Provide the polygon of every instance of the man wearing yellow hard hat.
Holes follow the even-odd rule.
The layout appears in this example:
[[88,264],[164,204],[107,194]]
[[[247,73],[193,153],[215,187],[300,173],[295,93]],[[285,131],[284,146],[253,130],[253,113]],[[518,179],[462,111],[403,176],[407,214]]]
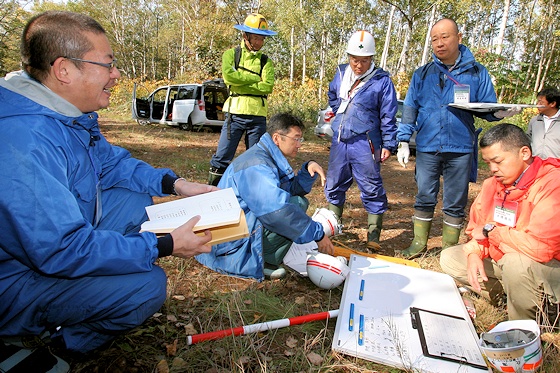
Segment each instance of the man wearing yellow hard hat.
[[243,39],[240,46],[227,50],[222,57],[222,72],[223,78],[230,90],[230,95],[224,104],[223,110],[226,114],[226,119],[222,129],[217,149],[210,162],[209,184],[217,185],[234,156],[241,137],[245,134],[245,144],[247,149],[257,143],[262,135],[266,132],[266,118],[268,109],[267,96],[272,92],[274,84],[274,67],[272,61],[260,51],[267,36],[276,36],[277,32],[270,30],[266,18],[259,13],[251,13],[245,20],[243,24],[238,24],[233,27],[241,31]]

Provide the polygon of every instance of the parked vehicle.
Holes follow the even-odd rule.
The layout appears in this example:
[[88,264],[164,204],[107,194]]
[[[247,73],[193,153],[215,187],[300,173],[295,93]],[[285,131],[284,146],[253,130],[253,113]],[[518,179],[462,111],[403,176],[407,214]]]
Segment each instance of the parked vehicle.
[[[334,119],[335,115],[329,105],[326,109],[319,110],[317,124],[314,129],[314,133],[319,137],[331,141],[333,135],[333,131],[331,127],[332,121]],[[403,105],[403,101],[398,99],[398,108],[396,116],[397,125],[400,125],[401,121]],[[410,140],[409,145],[412,153],[414,154],[416,148],[415,143],[416,132],[414,132]]]
[[159,87],[147,96],[140,97],[137,93],[137,87],[135,83],[132,98],[132,117],[137,120],[139,124],[143,125],[151,123],[167,124],[171,126],[177,126],[183,130],[200,129],[204,126],[219,128],[223,127],[225,116],[223,112],[223,105],[228,96],[228,89],[222,79],[207,80],[201,84],[180,84]]

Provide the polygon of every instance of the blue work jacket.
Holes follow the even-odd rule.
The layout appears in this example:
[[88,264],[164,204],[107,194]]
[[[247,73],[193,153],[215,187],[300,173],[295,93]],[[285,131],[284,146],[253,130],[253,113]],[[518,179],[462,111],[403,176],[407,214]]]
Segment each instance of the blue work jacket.
[[358,91],[350,101],[344,113],[338,113],[341,102],[339,92],[341,83],[345,70],[349,67],[347,63],[338,66],[337,72],[330,84],[328,93],[329,104],[336,116],[332,123],[333,135],[333,141],[337,140],[346,141],[370,131],[370,138],[376,148],[385,148],[391,151],[395,150],[397,146],[396,137],[396,122],[397,102],[395,89],[388,72],[378,68],[374,71],[373,75]]
[[397,140],[408,142],[413,132],[417,130],[416,149],[421,152],[462,153],[469,153],[476,151],[477,133],[474,124],[474,114],[489,121],[495,121],[500,120],[491,114],[480,114],[447,106],[454,101],[454,88],[458,83],[470,86],[470,102],[481,102],[496,103],[496,96],[490,75],[484,66],[476,62],[473,55],[467,47],[459,45],[460,59],[454,68],[449,72],[450,78],[444,71],[448,71],[448,67],[443,64],[434,56],[434,61],[427,64],[417,69],[413,75],[404,103],[402,121],[398,128],[397,135]]
[[[20,286],[28,278],[39,275],[69,279],[87,276],[106,276],[151,271],[158,256],[156,235],[149,232],[124,235],[115,231],[95,229],[94,224],[98,186],[102,190],[117,187],[152,195],[162,196],[162,179],[165,174],[176,175],[169,169],[156,169],[144,162],[133,158],[125,149],[109,144],[99,130],[97,113],[82,113],[74,106],[23,73],[15,73],[0,81],[0,191],[0,299],[23,302],[32,294],[19,294]],[[9,310],[9,301],[0,303],[0,325]]]

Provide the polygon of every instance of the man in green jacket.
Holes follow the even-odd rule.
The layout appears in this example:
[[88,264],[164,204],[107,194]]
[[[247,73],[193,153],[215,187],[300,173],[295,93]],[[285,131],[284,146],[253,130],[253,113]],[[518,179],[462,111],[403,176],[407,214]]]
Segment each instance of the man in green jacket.
[[217,185],[225,170],[231,162],[243,133],[246,132],[246,145],[247,149],[257,143],[262,135],[266,132],[266,117],[268,109],[267,97],[272,91],[274,83],[274,69],[272,61],[260,51],[264,43],[266,37],[278,34],[268,29],[267,20],[261,15],[253,12],[245,19],[244,24],[233,26],[242,32],[243,40],[240,46],[227,50],[222,57],[222,70],[223,78],[230,90],[230,95],[224,104],[223,110],[226,114],[226,119],[222,129],[217,149],[210,162],[209,184]]

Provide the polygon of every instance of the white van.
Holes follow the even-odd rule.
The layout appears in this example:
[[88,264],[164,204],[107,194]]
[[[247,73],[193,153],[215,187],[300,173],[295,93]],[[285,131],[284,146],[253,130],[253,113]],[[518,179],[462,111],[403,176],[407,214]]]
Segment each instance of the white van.
[[228,89],[222,79],[207,80],[201,84],[183,84],[164,86],[158,88],[147,96],[141,98],[137,97],[137,87],[135,83],[132,98],[132,118],[137,120],[139,124],[143,125],[151,123],[167,124],[171,126],[177,126],[183,130],[200,129],[204,126],[219,128],[223,127],[225,116],[223,112],[223,105],[228,96]]

